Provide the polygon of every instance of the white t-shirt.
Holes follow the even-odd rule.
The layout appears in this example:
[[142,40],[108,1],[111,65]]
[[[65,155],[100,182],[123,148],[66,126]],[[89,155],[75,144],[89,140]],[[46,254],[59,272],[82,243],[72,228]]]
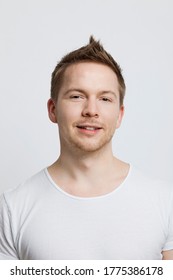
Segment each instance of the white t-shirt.
[[0,259],[20,259],[24,260],[47,259],[65,260],[66,259],[115,259],[139,260],[148,259],[158,260],[162,258],[161,251],[173,249],[173,188],[169,184],[162,182],[149,180],[136,169],[131,167],[128,176],[120,186],[110,193],[102,196],[87,198],[76,197],[65,192],[54,183],[46,169],[41,171],[16,188],[5,192],[1,197],[0,204]]

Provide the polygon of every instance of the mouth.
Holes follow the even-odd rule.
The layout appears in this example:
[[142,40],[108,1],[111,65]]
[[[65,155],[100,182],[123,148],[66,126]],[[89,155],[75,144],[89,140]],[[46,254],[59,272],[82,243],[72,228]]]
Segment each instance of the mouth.
[[92,131],[95,130],[101,129],[102,128],[91,126],[77,126],[78,128]]
[[103,128],[98,126],[84,125],[78,125],[76,126],[79,130],[79,131],[90,134],[94,134],[101,130]]

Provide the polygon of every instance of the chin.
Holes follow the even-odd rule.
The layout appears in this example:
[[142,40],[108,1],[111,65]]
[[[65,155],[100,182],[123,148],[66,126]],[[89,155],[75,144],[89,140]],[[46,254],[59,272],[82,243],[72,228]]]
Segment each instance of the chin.
[[90,153],[92,152],[96,152],[103,149],[105,147],[109,145],[111,140],[110,138],[109,141],[104,141],[97,143],[85,143],[83,140],[82,144],[80,141],[80,143],[78,142],[74,143],[74,147],[76,147],[79,151],[84,152]]

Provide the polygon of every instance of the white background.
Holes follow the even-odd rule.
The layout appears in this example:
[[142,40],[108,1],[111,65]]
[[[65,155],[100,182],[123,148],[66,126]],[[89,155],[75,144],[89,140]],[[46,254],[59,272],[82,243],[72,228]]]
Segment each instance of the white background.
[[51,74],[58,60],[68,52],[87,44],[89,36],[93,34],[96,39],[100,39],[104,46],[121,65],[126,82],[127,88],[125,103],[126,112],[122,126],[117,132],[113,140],[113,148],[115,155],[145,171],[152,176],[173,182],[173,174],[172,170],[173,162],[173,134],[172,130],[173,114],[173,92],[172,88],[173,72],[173,5],[171,0],[88,0],[84,1],[80,0],[0,0],[0,34],[1,38],[0,49],[0,193],[4,190],[15,186],[41,169],[55,161],[59,153],[59,144],[57,127],[48,120],[46,105],[50,91],[50,80]]

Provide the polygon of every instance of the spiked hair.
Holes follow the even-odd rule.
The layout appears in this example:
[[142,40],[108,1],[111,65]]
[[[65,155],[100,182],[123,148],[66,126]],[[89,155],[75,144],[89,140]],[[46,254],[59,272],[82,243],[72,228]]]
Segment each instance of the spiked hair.
[[63,81],[64,73],[67,67],[73,64],[81,62],[94,62],[103,64],[109,66],[115,73],[117,77],[119,85],[120,101],[120,105],[123,105],[123,101],[124,99],[126,86],[125,85],[124,79],[122,75],[122,71],[119,65],[118,64],[109,53],[105,50],[100,42],[95,40],[93,36],[90,36],[89,42],[90,43],[86,45],[69,53],[62,58],[58,63],[55,68],[52,74],[51,85],[51,98],[56,101],[58,97],[58,93]]

